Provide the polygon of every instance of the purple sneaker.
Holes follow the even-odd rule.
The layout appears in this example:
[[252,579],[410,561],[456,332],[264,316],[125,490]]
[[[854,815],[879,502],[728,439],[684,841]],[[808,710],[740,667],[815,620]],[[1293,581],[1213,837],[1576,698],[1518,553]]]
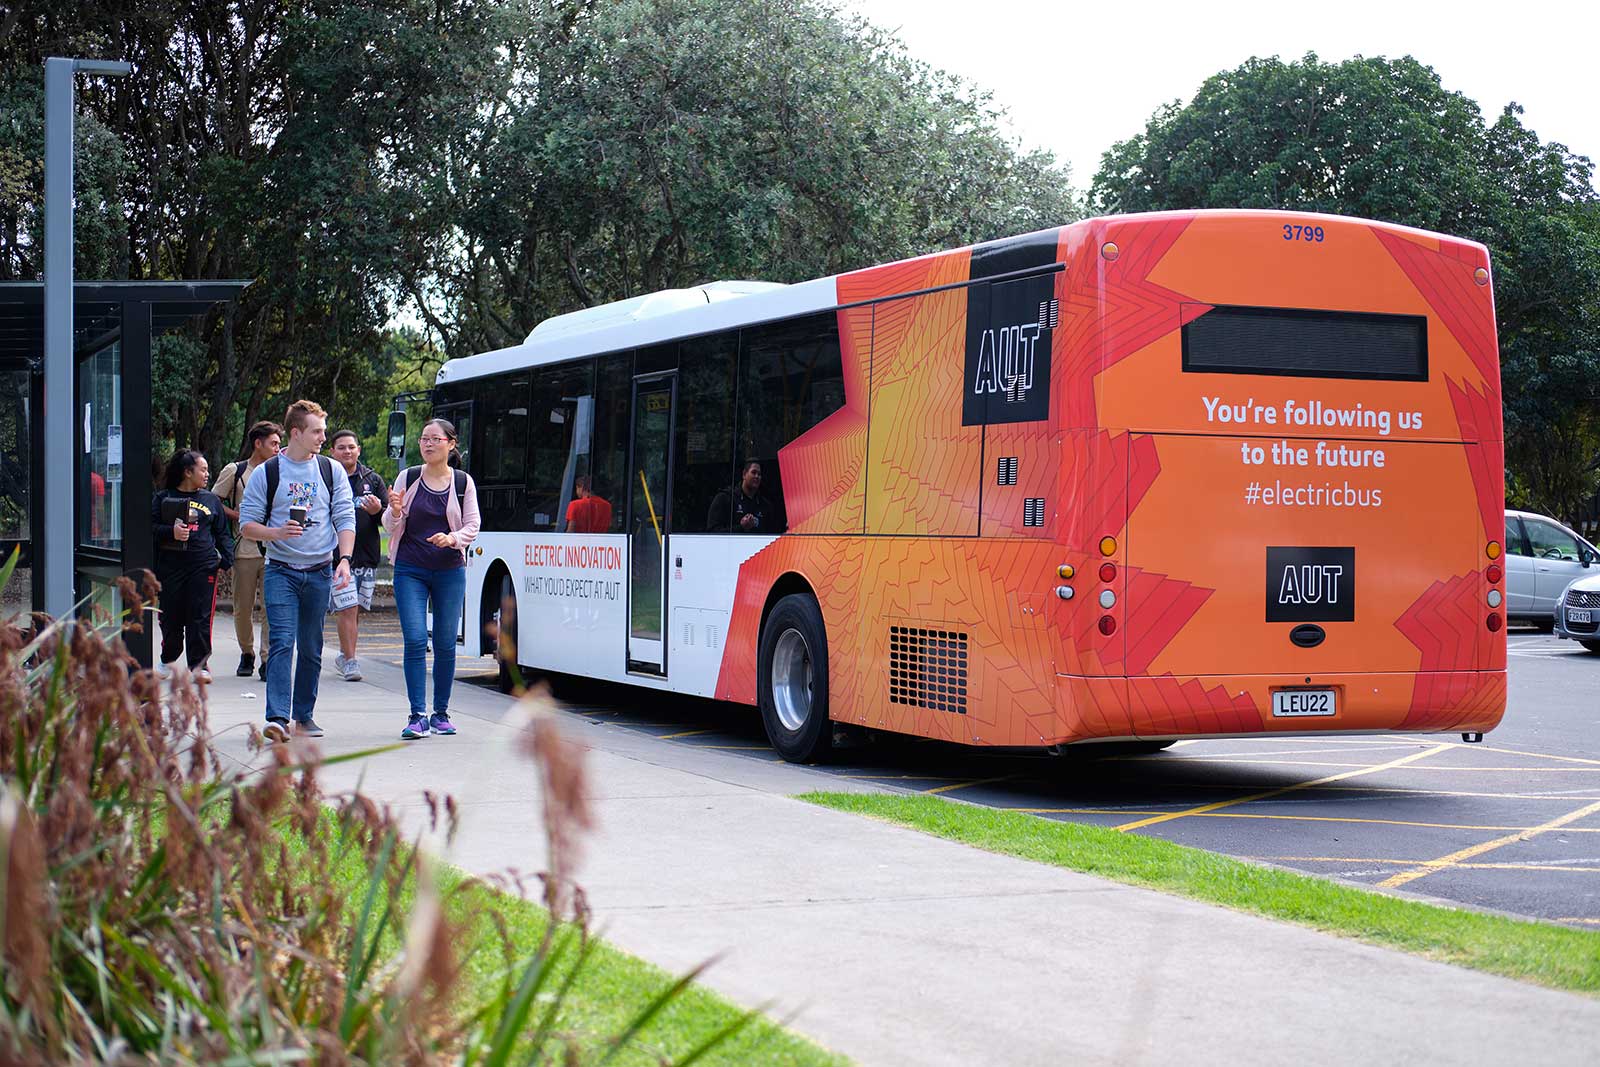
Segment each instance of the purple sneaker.
[[414,713],[409,716],[408,723],[400,735],[402,740],[412,740],[426,737],[429,732],[429,720],[422,715]]
[[451,722],[448,716],[448,712],[434,712],[429,719],[429,726],[434,733],[444,736],[452,736],[456,734],[456,729]]

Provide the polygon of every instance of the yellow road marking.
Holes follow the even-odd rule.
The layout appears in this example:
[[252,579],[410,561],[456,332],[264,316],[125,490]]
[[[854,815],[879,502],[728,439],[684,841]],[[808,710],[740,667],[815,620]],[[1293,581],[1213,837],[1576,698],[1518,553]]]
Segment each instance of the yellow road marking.
[[[1585,867],[1528,863],[1462,863],[1455,865],[1458,869],[1467,870],[1546,871],[1555,872],[1600,874],[1600,867]],[[1301,862],[1356,864],[1412,865],[1425,861],[1378,857],[1269,856],[1253,858],[1265,861],[1286,863]]]
[[1468,746],[1464,745],[1462,747],[1503,754],[1512,754],[1536,758],[1585,764],[1600,767],[1600,759],[1594,759],[1525,751],[1493,747],[1484,747],[1477,744]]
[[1260,800],[1402,766],[1446,750],[1452,746],[1441,744],[1419,752],[1382,764],[1296,784],[1185,810],[1142,819],[1115,827],[1119,831],[1125,832],[1194,815],[1202,814],[1241,804]]
[[1600,802],[1596,802],[1535,827],[1473,846],[1427,862],[1413,870],[1397,874],[1379,884],[1382,888],[1395,888],[1441,870],[1460,865],[1464,861],[1506,845],[1528,840],[1536,836],[1562,827],[1596,812],[1600,812]]
[[708,734],[716,731],[709,729],[699,729],[664,735],[658,735],[658,739],[666,740],[669,739],[676,739]]
[[969,787],[1011,780],[1010,775],[959,782],[949,785],[921,791],[925,795],[941,794]]
[[[1407,827],[1481,831],[1518,831],[1526,828],[1516,826],[1449,824],[1402,820],[1289,814],[1245,813],[1217,811],[1195,814],[1195,818],[1214,818],[1303,821],[1400,826]],[[1130,815],[1151,816],[1164,814],[1160,812],[1105,808],[1003,808],[998,810],[1030,814],[1093,814],[1126,816]],[[1600,833],[1600,828],[1569,828],[1567,832]]]

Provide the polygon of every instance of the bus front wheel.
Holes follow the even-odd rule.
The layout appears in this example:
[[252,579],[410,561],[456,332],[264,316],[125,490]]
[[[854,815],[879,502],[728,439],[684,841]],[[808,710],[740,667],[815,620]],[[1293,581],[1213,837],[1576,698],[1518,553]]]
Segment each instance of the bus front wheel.
[[832,733],[828,713],[826,632],[821,612],[814,598],[805,594],[792,594],[781,599],[772,610],[763,629],[758,658],[758,698],[766,732],[775,750],[787,761],[799,763],[814,762],[824,758],[831,745]]
[[517,654],[517,623],[515,610],[505,611],[507,603],[515,604],[515,587],[511,575],[503,573],[497,586],[498,600],[493,614],[496,636],[496,655],[498,666],[498,688],[504,693],[513,693],[518,679],[515,658]]

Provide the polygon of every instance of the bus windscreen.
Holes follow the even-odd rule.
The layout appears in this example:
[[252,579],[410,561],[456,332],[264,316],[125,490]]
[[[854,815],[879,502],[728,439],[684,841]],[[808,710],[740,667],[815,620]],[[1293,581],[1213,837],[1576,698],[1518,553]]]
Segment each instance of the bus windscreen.
[[1427,318],[1420,316],[1238,306],[1216,306],[1185,324],[1182,329],[1182,365],[1185,372],[1249,374],[1401,381],[1427,381]]

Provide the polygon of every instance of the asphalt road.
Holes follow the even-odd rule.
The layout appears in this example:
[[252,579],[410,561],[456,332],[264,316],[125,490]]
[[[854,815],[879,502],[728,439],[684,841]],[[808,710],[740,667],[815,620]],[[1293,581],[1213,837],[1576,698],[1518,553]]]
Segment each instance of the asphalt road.
[[[912,739],[891,739],[837,753],[829,772],[897,788],[1152,835],[1205,849],[1404,893],[1600,929],[1600,658],[1572,643],[1522,630],[1510,635],[1510,704],[1503,724],[1478,744],[1466,744],[1456,734],[1183,742],[1156,756],[1089,758],[1003,755]],[[754,709],[557,677],[556,694],[603,729],[636,730],[674,744],[741,752],[753,760],[776,762]],[[380,613],[364,618],[361,654],[397,663],[401,653],[396,616]],[[470,682],[493,685],[492,663],[463,659],[457,675]]]

